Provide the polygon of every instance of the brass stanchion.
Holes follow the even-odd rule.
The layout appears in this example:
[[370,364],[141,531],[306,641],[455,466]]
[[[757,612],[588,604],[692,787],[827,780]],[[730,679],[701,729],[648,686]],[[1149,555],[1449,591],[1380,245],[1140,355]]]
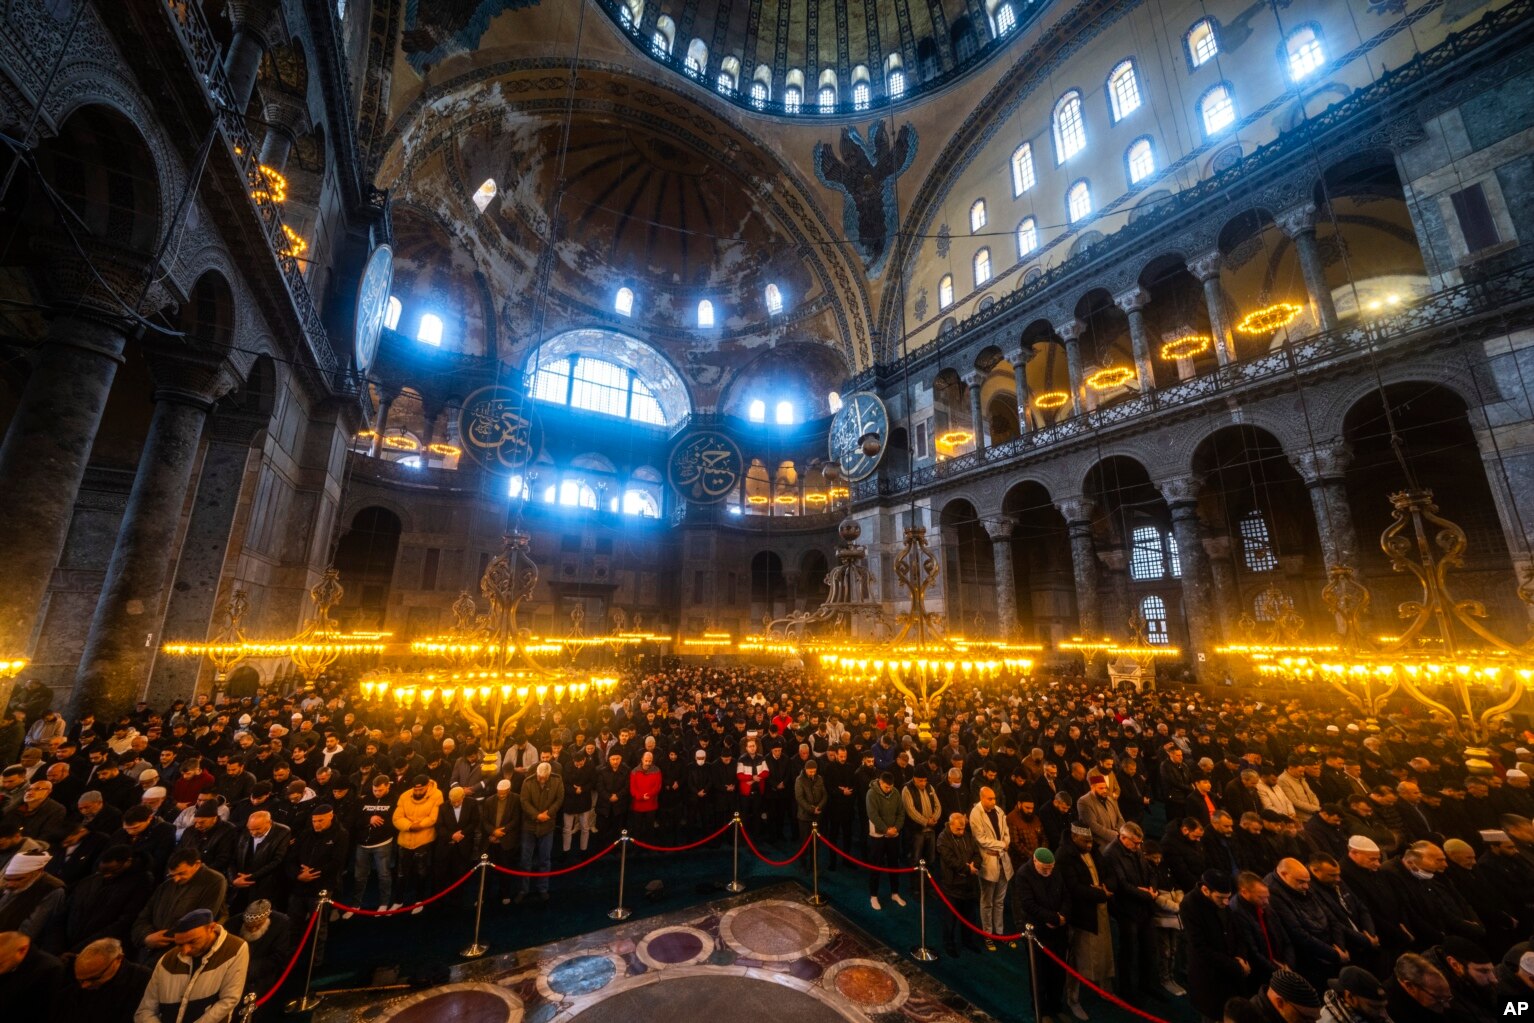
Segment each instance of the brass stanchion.
[[249,1023],[250,1020],[256,1009],[256,994],[253,992],[248,992],[242,997],[238,1011],[240,1023]]
[[303,995],[299,998],[288,1002],[284,1007],[284,1012],[290,1014],[312,1011],[321,1002],[320,997],[311,993],[314,969],[322,935],[322,928],[327,927],[326,914],[330,899],[328,891],[321,890],[316,909],[315,928],[311,938],[310,953]]
[[483,901],[485,892],[487,875],[490,861],[487,853],[482,853],[478,865],[480,873],[478,893],[476,907],[473,941],[469,946],[461,951],[460,955],[465,958],[477,958],[486,954],[488,947],[480,942],[480,937]]
[[828,900],[819,893],[818,882],[818,822],[812,821],[810,841],[812,860],[813,892],[806,900],[808,904],[819,907],[826,904]]
[[[918,863],[919,909],[920,936],[918,946],[911,950],[912,957],[919,961],[930,962],[939,958],[937,954],[926,946],[926,916],[925,909],[926,901],[925,894],[928,873],[925,860],[921,858]],[[1035,1019],[1039,1018],[1035,1013]]]
[[745,886],[739,879],[738,869],[739,859],[740,831],[742,824],[738,811],[733,817],[732,824],[734,829],[733,850],[732,881],[725,886],[725,890],[734,893],[739,893],[745,890]]
[[627,845],[631,841],[627,829],[623,829],[620,836],[620,874],[618,894],[618,905],[607,914],[610,919],[617,920],[627,919],[631,914],[631,910],[623,906],[626,875],[626,853]]
[[1024,939],[1028,949],[1029,967],[1029,979],[1032,1003],[1035,1020],[1040,1019],[1040,1003],[1039,976],[1036,956],[1034,928],[1032,924],[1024,924]]

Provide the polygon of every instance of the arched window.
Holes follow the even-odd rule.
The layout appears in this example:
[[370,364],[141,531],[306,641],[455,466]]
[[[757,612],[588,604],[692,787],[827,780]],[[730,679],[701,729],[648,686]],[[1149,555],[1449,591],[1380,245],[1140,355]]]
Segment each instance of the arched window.
[[784,400],[778,402],[775,408],[775,422],[780,425],[789,425],[795,422],[795,408],[792,402]]
[[1273,549],[1267,524],[1261,512],[1254,509],[1240,520],[1239,529],[1242,546],[1243,560],[1247,569],[1253,572],[1263,572],[1272,571],[1278,568],[1278,560]]
[[786,114],[797,114],[801,112],[804,92],[804,75],[801,69],[790,69],[785,78],[784,107]]
[[1139,108],[1141,104],[1141,99],[1135,67],[1132,60],[1124,60],[1113,69],[1108,80],[1108,91],[1112,116],[1115,124]]
[[616,293],[614,306],[617,313],[623,316],[632,316],[634,293],[629,287],[620,287]]
[[624,26],[631,29],[639,25],[644,7],[643,0],[624,0],[619,12],[620,19]]
[[939,309],[946,309],[952,305],[954,300],[954,294],[953,279],[951,274],[944,274],[939,283],[938,293]]
[[769,283],[765,290],[765,303],[769,315],[775,315],[781,313],[783,309],[783,299],[779,287],[774,283]]
[[1087,217],[1092,212],[1092,203],[1089,185],[1084,179],[1073,184],[1068,191],[1066,204],[1069,222],[1075,223]]
[[435,346],[440,346],[442,342],[444,325],[442,319],[435,314],[425,313],[420,319],[416,337],[418,341]]
[[566,479],[559,484],[558,503],[563,506],[570,507],[578,507],[595,510],[597,506],[595,491],[583,481],[570,479]]
[[994,30],[996,37],[1001,37],[1006,35],[1017,27],[1017,19],[1014,7],[1011,2],[1002,2],[996,6],[992,14]]
[[655,55],[664,59],[670,57],[675,36],[675,23],[668,15],[660,15],[657,20],[656,27],[651,39],[651,46]]
[[983,248],[976,253],[973,261],[974,281],[977,288],[982,286],[990,280],[991,274],[991,265],[990,252],[988,248]]
[[871,89],[868,81],[856,81],[853,87],[853,104],[854,110],[863,111],[869,108],[871,100]]
[[1140,606],[1140,615],[1145,621],[1146,642],[1150,644],[1163,645],[1169,643],[1167,613],[1166,606],[1161,597],[1154,595],[1149,595],[1142,600]]
[[540,364],[531,372],[530,391],[535,399],[656,425],[667,425],[667,418],[651,387],[633,370],[602,359],[586,356],[566,356]]
[[1199,67],[1213,59],[1219,52],[1218,40],[1214,24],[1211,19],[1205,18],[1195,23],[1189,30],[1185,38],[1187,53],[1190,65],[1195,68]]
[[1036,177],[1030,142],[1024,142],[1014,150],[1011,159],[1011,170],[1013,194],[1016,198],[1036,185]]
[[1017,229],[1017,242],[1019,258],[1025,258],[1037,249],[1038,243],[1036,224],[1034,218],[1030,217],[1021,221]]
[[497,194],[497,184],[493,178],[487,178],[478,188],[472,196],[472,202],[482,214]]
[[388,329],[397,330],[402,312],[402,304],[398,298],[391,295],[387,302],[384,324]]
[[529,487],[523,476],[519,474],[515,474],[508,478],[508,496],[513,500],[527,500],[529,496]]
[[1286,50],[1289,73],[1293,80],[1298,81],[1307,77],[1322,67],[1325,62],[1325,53],[1319,34],[1314,26],[1306,25],[1295,30],[1286,39]]
[[748,420],[755,423],[760,423],[765,422],[766,416],[766,409],[765,402],[761,399],[753,399],[748,406]]
[[888,73],[886,91],[890,99],[900,99],[906,91],[906,75],[902,68],[896,67]]
[[1151,142],[1149,138],[1141,138],[1132,143],[1126,154],[1126,162],[1130,185],[1137,184],[1155,172],[1155,160]]
[[819,91],[818,104],[821,113],[829,113],[834,112],[837,100],[835,86],[827,85],[822,85]]
[[1072,90],[1058,100],[1053,113],[1053,131],[1057,162],[1063,163],[1084,149],[1086,142],[1081,96],[1079,92]]
[[1205,134],[1212,137],[1219,134],[1234,124],[1236,117],[1233,95],[1230,87],[1224,83],[1220,83],[1207,91],[1200,100],[1199,106],[1201,118]]
[[697,320],[699,328],[712,328],[715,324],[715,318],[713,305],[710,300],[705,299],[698,302],[697,313]]
[[750,92],[751,105],[758,110],[764,109],[769,98],[769,91],[767,85],[761,80],[752,81]]
[[657,502],[653,494],[645,490],[639,489],[629,489],[624,492],[622,500],[622,513],[628,515],[635,515],[651,518],[660,518],[660,510]]
[[835,391],[829,391],[827,400],[829,411],[834,414],[842,408],[843,403],[839,392]]
[[701,78],[708,64],[708,52],[706,44],[700,39],[695,38],[689,43],[684,69],[689,75],[695,78]]
[[984,198],[975,200],[970,209],[970,227],[972,234],[980,231],[987,225],[987,210]]
[[542,500],[546,503],[552,504],[557,502],[558,498],[558,484],[552,484],[547,487],[543,493]]
[[717,91],[724,95],[730,95],[736,90],[740,73],[740,62],[735,56],[728,56],[721,62],[720,71],[716,80]]

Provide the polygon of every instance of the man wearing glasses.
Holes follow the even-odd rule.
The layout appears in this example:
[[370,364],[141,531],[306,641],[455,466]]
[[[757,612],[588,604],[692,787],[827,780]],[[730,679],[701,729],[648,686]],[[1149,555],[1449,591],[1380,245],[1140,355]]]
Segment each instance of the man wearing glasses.
[[114,938],[104,938],[88,944],[74,959],[59,992],[54,1019],[88,1020],[98,1023],[130,1023],[150,979],[150,970],[126,959],[122,943]]

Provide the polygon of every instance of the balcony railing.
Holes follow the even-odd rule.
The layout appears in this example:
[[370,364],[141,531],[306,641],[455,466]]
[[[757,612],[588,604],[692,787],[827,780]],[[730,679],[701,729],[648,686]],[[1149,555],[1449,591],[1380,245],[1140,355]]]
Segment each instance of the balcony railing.
[[260,191],[265,182],[260,174],[257,141],[249,132],[240,113],[233,108],[231,89],[223,69],[221,47],[207,22],[199,0],[161,0],[192,67],[204,83],[216,119],[231,156],[247,186],[246,191],[286,283],[312,355],[320,372],[334,385],[339,383],[339,361],[313,301],[298,258],[288,254],[289,242],[284,233],[280,208]]
[[1266,354],[1227,365],[1205,375],[1121,400],[1091,412],[1077,415],[1002,444],[961,454],[901,476],[867,479],[854,486],[854,503],[926,489],[1057,447],[1104,430],[1129,426],[1175,409],[1190,410],[1200,404],[1310,373],[1322,366],[1338,370],[1389,352],[1392,358],[1442,341],[1452,330],[1462,342],[1470,332],[1479,337],[1534,322],[1534,263],[1528,263],[1488,278],[1430,294],[1414,304],[1382,316],[1298,340]]

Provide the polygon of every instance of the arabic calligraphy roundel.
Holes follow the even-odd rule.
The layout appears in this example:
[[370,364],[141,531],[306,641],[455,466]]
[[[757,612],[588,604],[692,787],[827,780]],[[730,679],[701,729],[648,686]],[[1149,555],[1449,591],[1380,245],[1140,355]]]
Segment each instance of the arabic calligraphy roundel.
[[718,503],[737,488],[743,476],[744,464],[740,449],[730,437],[717,431],[704,430],[686,433],[672,449],[668,463],[668,478],[673,488],[686,500],[702,504]]
[[541,423],[529,397],[521,391],[503,386],[488,386],[475,391],[465,401],[460,413],[459,430],[464,452],[475,462],[492,473],[508,475],[518,472],[540,452],[542,444]]
[[887,445],[889,437],[889,417],[885,405],[876,394],[864,391],[845,398],[842,408],[834,415],[829,434],[829,456],[839,464],[847,480],[855,482],[866,478],[876,470],[884,453],[883,447],[872,456],[864,454],[861,444],[861,437],[871,434],[879,437],[883,445]]

